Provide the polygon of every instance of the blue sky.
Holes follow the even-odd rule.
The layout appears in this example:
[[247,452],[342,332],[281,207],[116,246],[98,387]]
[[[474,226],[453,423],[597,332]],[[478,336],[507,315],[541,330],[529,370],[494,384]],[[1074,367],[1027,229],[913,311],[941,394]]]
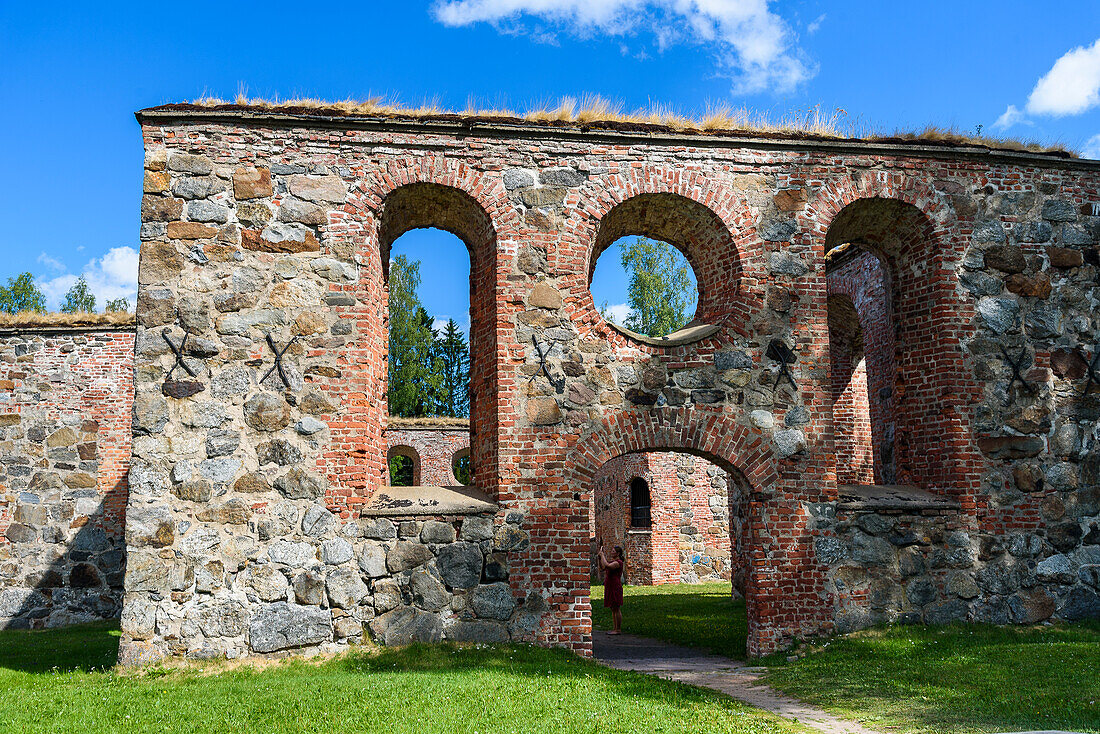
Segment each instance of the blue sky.
[[[932,124],[1061,142],[1100,158],[1100,4],[1096,0],[898,3],[827,0],[485,0],[331,2],[314,6],[273,1],[261,3],[53,3],[0,3],[0,40],[4,61],[0,76],[0,139],[6,174],[0,178],[0,243],[4,257],[0,279],[28,269],[36,275],[54,307],[77,274],[84,273],[101,299],[134,294],[142,145],[134,110],[209,94],[231,99],[243,86],[251,96],[359,98],[382,94],[416,105],[426,100],[461,110],[472,97],[479,106],[526,108],[589,92],[621,101],[627,110],[664,102],[684,112],[700,111],[709,103],[758,108],[776,115],[820,106],[882,131]],[[409,254],[425,262],[423,295],[430,312],[464,321],[467,287],[445,288],[467,255],[446,236],[426,234],[409,243]],[[622,303],[626,283],[620,271],[595,283],[596,302]]]

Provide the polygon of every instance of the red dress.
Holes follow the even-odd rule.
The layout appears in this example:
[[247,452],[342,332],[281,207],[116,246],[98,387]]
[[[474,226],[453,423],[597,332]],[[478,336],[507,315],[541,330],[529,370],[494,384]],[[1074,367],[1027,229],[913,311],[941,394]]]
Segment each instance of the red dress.
[[622,577],[625,564],[620,561],[620,565],[618,569],[613,569],[609,568],[605,570],[604,587],[604,595],[603,606],[612,608],[623,606],[623,590]]

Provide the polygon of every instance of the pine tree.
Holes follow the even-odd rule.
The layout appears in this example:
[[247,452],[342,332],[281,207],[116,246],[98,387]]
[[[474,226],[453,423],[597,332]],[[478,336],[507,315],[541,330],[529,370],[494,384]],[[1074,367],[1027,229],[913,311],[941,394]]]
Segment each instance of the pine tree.
[[95,296],[91,292],[84,276],[80,276],[66,294],[64,302],[60,310],[65,313],[78,313],[83,312],[90,313],[94,313],[96,308]]
[[682,328],[688,321],[687,310],[695,301],[688,263],[683,255],[671,245],[662,241],[638,236],[629,245],[621,244],[621,262],[629,277],[627,297],[632,313],[626,320],[625,326],[633,331],[650,336],[663,336]]
[[436,370],[435,347],[435,336],[431,326],[432,321],[417,295],[420,278],[418,261],[410,262],[405,255],[398,255],[391,261],[389,277],[389,350],[388,407],[391,415],[413,417],[428,415],[434,402],[439,380]]
[[436,341],[440,375],[439,396],[437,411],[439,415],[458,417],[466,417],[469,413],[469,378],[470,364],[469,347],[465,337],[454,320],[450,318]]
[[34,282],[33,275],[29,272],[25,272],[15,277],[9,277],[7,286],[0,285],[0,312],[14,314],[27,311],[42,312],[46,310],[45,296]]

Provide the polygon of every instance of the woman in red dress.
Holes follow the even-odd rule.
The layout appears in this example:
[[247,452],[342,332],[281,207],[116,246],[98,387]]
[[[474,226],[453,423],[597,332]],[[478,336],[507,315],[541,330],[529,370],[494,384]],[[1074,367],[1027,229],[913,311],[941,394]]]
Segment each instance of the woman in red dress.
[[622,620],[621,609],[623,602],[623,585],[622,581],[625,562],[624,553],[621,546],[615,546],[612,551],[613,557],[609,559],[605,554],[604,549],[601,544],[598,555],[599,570],[604,574],[604,606],[611,609],[613,621],[613,630],[607,634],[616,635],[621,634],[621,624]]

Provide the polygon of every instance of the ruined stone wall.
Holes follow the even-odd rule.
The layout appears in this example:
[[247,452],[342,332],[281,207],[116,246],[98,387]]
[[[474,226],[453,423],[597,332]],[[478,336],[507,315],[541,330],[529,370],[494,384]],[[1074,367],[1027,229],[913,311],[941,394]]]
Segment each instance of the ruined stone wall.
[[[709,136],[439,121],[317,120],[274,114],[246,119],[231,111],[151,110],[141,113],[147,172],[143,213],[134,454],[126,605],[160,621],[140,647],[124,614],[124,647],[155,657],[185,644],[216,651],[240,650],[243,638],[217,634],[199,641],[184,621],[232,602],[248,620],[267,614],[267,604],[241,590],[240,575],[266,565],[290,581],[299,572],[271,554],[286,543],[305,544],[317,568],[324,543],[353,528],[385,478],[385,267],[389,244],[410,227],[437,226],[456,233],[472,251],[472,450],[476,487],[497,502],[493,552],[506,553],[510,594],[535,612],[520,639],[590,649],[588,508],[597,471],[611,459],[641,451],[685,451],[709,460],[739,481],[732,556],[749,607],[749,654],[770,652],[798,637],[831,631],[837,609],[830,562],[819,543],[837,536],[825,510],[837,499],[825,251],[850,241],[872,248],[887,270],[895,338],[896,479],[957,503],[957,520],[975,537],[1021,531],[1085,535],[1089,458],[1095,447],[1095,399],[1061,350],[1094,354],[1098,173],[1092,164],[1024,154],[855,142],[745,141]],[[624,333],[603,321],[587,288],[595,257],[615,239],[631,233],[658,237],[684,250],[699,280],[699,324],[668,340],[650,340]],[[353,611],[331,603],[289,604],[295,616],[368,615],[373,578]],[[165,380],[173,360],[160,335],[164,328],[185,349],[199,378]],[[1010,384],[1000,347],[1023,352],[1034,395]],[[197,582],[210,566],[224,568],[221,587]],[[773,341],[791,352],[786,376]],[[1024,492],[1031,476],[1044,488]]]
[[[694,456],[670,453],[643,453],[619,457],[608,462],[596,475],[592,523],[594,536],[608,546],[622,545],[627,555],[627,583],[641,585],[727,580],[731,579],[730,508],[725,472],[709,462]],[[630,484],[636,476],[646,481],[650,491],[652,528],[645,530],[630,527]]]
[[978,533],[958,516],[957,508],[931,502],[923,507],[879,501],[840,503],[835,516],[836,537],[824,541],[820,551],[833,562],[830,582],[836,589],[838,631],[844,632],[887,622],[939,624],[968,621],[1001,624],[1033,624],[1049,620],[1075,621],[1100,616],[1100,533],[1094,529],[1079,544],[1058,535],[1024,532],[990,535]]
[[0,334],[0,628],[41,628],[118,617],[121,608],[125,557],[124,529],[131,436],[130,413],[133,397],[133,332],[128,330],[95,331],[64,329],[19,329]]
[[385,432],[388,456],[399,454],[414,458],[414,484],[432,486],[450,486],[460,484],[454,473],[455,457],[470,452],[470,432],[468,427],[440,427],[411,425],[392,418]]

